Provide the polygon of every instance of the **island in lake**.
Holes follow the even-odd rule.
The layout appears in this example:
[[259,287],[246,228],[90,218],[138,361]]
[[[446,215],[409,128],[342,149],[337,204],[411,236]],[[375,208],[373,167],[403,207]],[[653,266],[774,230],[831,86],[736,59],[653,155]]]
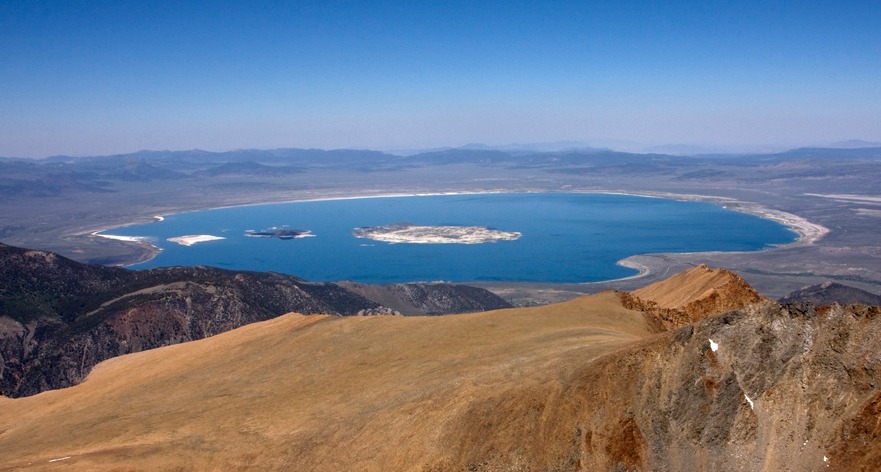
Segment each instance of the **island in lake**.
[[269,238],[273,237],[284,240],[309,237],[315,236],[308,230],[290,229],[286,227],[273,227],[268,229],[260,231],[252,230],[247,230],[245,235],[251,237],[258,237]]
[[436,244],[478,244],[491,242],[516,240],[521,237],[521,232],[509,232],[492,229],[485,226],[431,226],[413,225],[406,222],[392,225],[355,228],[354,237],[371,239],[384,242],[393,243]]
[[177,237],[167,238],[168,241],[176,243],[185,246],[191,246],[197,243],[226,239],[222,237],[210,235],[186,235]]

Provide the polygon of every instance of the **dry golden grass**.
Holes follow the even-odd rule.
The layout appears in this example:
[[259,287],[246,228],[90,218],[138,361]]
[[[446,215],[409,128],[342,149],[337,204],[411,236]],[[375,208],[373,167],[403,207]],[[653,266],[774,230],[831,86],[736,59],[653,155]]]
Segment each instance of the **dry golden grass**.
[[679,273],[669,278],[636,290],[630,293],[644,300],[650,300],[657,304],[659,308],[673,309],[682,308],[696,300],[701,300],[726,285],[731,284],[734,279],[740,280],[736,275],[726,269],[715,269],[709,268],[705,265],[700,265]]
[[116,358],[100,364],[82,385],[22,399],[0,399],[0,469],[153,470],[169,469],[232,470],[249,468],[284,470],[419,470],[426,466],[450,462],[448,442],[461,418],[472,407],[504,389],[562,381],[591,360],[650,335],[642,313],[623,309],[616,294],[609,292],[544,307],[438,317],[341,317],[288,315],[199,341]]

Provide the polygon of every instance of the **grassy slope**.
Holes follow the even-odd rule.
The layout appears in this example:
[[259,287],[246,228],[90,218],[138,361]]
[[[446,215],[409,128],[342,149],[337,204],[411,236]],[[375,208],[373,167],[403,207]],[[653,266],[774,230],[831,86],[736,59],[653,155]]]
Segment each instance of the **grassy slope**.
[[[546,307],[439,317],[383,317],[355,318],[291,315],[245,327],[207,339],[112,359],[103,363],[79,386],[14,400],[0,398],[0,469],[70,467],[92,470],[158,469],[183,465],[194,468],[231,470],[255,466],[261,469],[318,470],[404,470],[451,462],[449,441],[460,420],[473,405],[491,398],[499,390],[564,382],[589,361],[650,335],[641,313],[623,309],[615,293],[604,293]],[[65,461],[48,461],[69,456]]]
[[[680,309],[696,301],[701,300],[714,293],[724,293],[723,289],[730,284],[740,282],[747,288],[745,282],[740,281],[739,277],[727,270],[707,268],[704,264],[676,274],[664,280],[633,291],[632,294],[645,300],[651,300],[661,308],[672,309]],[[740,306],[743,302],[742,294],[738,297],[732,297],[731,306]],[[756,293],[754,301],[760,301],[761,297]]]

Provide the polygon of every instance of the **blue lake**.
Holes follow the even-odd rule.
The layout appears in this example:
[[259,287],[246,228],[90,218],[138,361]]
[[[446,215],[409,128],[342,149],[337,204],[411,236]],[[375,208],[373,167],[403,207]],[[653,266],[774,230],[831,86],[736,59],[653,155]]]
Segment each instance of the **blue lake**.
[[[616,265],[617,261],[632,255],[663,252],[752,251],[794,241],[797,235],[786,227],[766,219],[728,210],[714,204],[620,195],[592,194],[476,194],[462,195],[372,198],[275,204],[209,210],[166,216],[164,221],[113,229],[106,234],[145,237],[163,250],[154,259],[131,267],[137,269],[179,265],[208,265],[230,269],[285,272],[314,281],[350,280],[368,283],[431,281],[591,282],[630,276],[637,271]],[[458,244],[391,244],[352,236],[356,227],[388,225],[402,222],[423,225],[487,226],[496,229],[523,233],[518,240],[470,245]],[[311,231],[315,237],[288,240],[247,237],[245,232],[283,226]],[[166,240],[170,238],[198,234],[216,235],[226,239],[183,246]]]

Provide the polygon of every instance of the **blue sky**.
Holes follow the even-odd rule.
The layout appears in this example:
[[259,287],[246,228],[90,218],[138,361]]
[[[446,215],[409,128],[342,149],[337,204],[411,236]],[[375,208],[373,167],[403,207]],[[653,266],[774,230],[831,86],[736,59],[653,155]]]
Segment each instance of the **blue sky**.
[[881,142],[881,2],[873,1],[532,2],[342,2],[34,1],[2,0],[0,4],[0,156],[97,155],[148,149],[208,149],[299,147],[396,149],[430,148],[478,142],[492,145],[558,141],[636,148],[679,143],[735,149],[822,144],[856,138]]

